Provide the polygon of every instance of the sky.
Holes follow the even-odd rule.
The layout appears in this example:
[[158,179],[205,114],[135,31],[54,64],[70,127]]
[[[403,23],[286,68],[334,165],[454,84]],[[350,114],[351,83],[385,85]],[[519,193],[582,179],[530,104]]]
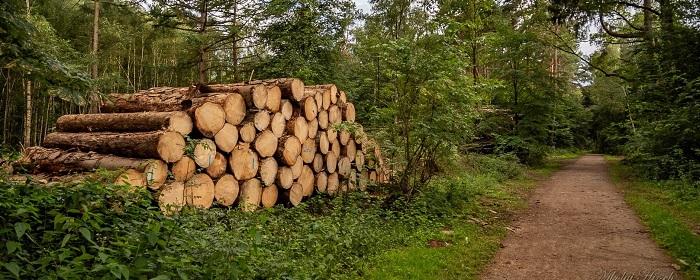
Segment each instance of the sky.
[[[583,55],[588,56],[593,53],[596,49],[597,47],[594,45],[586,41],[582,42],[580,42],[578,48],[583,54]],[[361,10],[366,13],[369,13],[371,10],[371,6],[368,1],[369,0],[353,0],[357,8]],[[593,33],[594,29],[593,31],[590,27],[588,31],[589,34]]]

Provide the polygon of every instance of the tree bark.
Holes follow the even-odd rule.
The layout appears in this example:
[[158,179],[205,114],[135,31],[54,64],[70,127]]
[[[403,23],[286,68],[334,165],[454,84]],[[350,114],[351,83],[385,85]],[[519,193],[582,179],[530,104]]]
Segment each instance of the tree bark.
[[185,142],[183,136],[175,132],[158,131],[156,132],[118,133],[98,132],[100,133],[74,133],[56,132],[48,134],[44,140],[43,145],[48,148],[71,149],[75,148],[81,151],[91,151],[106,154],[112,154],[129,157],[146,158],[160,158],[167,162],[176,162],[184,155]]
[[162,130],[178,132],[184,136],[188,134],[192,131],[193,123],[191,118],[186,113],[177,111],[175,112],[150,112],[128,113],[87,114],[78,114],[64,115],[58,118],[56,122],[56,129],[60,132],[130,132],[153,131]]

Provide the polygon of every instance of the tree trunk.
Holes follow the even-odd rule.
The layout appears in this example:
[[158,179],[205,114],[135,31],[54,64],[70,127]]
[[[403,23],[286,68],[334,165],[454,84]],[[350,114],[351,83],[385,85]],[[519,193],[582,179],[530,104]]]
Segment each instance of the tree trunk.
[[195,174],[196,168],[196,163],[188,156],[183,156],[180,160],[174,163],[171,169],[171,173],[172,173],[175,181],[180,182],[184,182],[190,179]]
[[153,111],[157,112],[180,111],[187,110],[192,107],[192,99],[201,95],[196,87],[184,88],[162,87],[157,87],[131,94],[122,94],[118,93],[110,94],[101,106],[101,111],[111,113],[144,112]]
[[172,182],[162,187],[158,196],[158,202],[160,210],[166,215],[172,215],[180,211],[185,204],[185,199],[184,195],[185,191],[185,186],[183,182]]
[[294,135],[300,142],[306,140],[308,137],[308,124],[306,120],[300,116],[296,116],[298,117],[294,117],[287,122],[287,126],[286,130],[288,135]]
[[303,168],[304,164],[302,159],[300,155],[299,155],[295,161],[295,163],[291,166],[290,167],[292,171],[292,174],[294,179],[298,179],[301,175]]
[[184,194],[186,204],[199,208],[207,209],[210,208],[213,203],[214,198],[215,194],[215,185],[212,179],[206,174],[201,173],[195,175],[191,178],[185,183]]
[[265,130],[257,135],[254,145],[255,149],[261,157],[270,157],[274,155],[277,149],[278,145],[278,138],[269,130]]
[[320,111],[318,115],[318,120],[319,128],[323,130],[325,130],[328,128],[329,122],[329,118],[328,111],[324,110],[322,111]]
[[280,111],[286,120],[290,120],[292,118],[294,110],[292,103],[288,100],[287,99],[283,99],[281,100]]
[[263,188],[262,193],[261,199],[261,203],[264,208],[270,208],[274,207],[277,202],[278,198],[278,188],[274,184],[270,186],[268,186]]
[[[135,169],[143,172],[149,164],[150,165],[157,160],[148,159],[128,158],[91,152],[64,151],[64,150],[39,147],[27,147],[24,151],[18,163],[25,168],[32,170],[61,174],[77,171],[89,171],[99,168],[103,168],[108,170],[129,169]],[[165,172],[167,176],[167,170]]]
[[318,130],[319,128],[318,121],[316,118],[307,122],[308,138],[313,139],[317,138]]
[[197,142],[196,143],[193,150],[193,159],[197,165],[203,168],[207,168],[214,162],[216,155],[216,146],[215,142],[209,139],[200,139],[198,140],[193,140]]
[[200,133],[206,137],[210,138],[214,137],[215,134],[221,130],[226,122],[226,114],[222,106],[211,102],[206,102],[200,106],[195,109],[194,115],[194,119],[195,125],[198,129]]
[[332,152],[325,155],[326,168],[325,168],[329,173],[333,173],[337,171],[336,170],[338,165],[338,157]]
[[315,99],[312,97],[306,97],[300,104],[300,109],[307,121],[309,121],[316,118],[318,113],[318,108],[316,104]]
[[97,114],[80,114],[64,115],[58,118],[56,122],[56,129],[60,132],[126,132],[155,131],[159,130],[174,131],[184,135],[188,134],[192,131],[193,123],[191,118],[185,112],[140,112],[138,113],[119,113]]
[[303,165],[302,171],[297,181],[302,187],[303,193],[304,196],[308,197],[312,195],[313,194],[315,178],[314,174],[311,168],[307,165]]
[[298,102],[303,100],[304,94],[304,84],[301,80],[293,78],[277,78],[279,79],[260,80],[256,80],[245,83],[251,85],[262,84],[268,86],[278,86],[281,90],[282,98],[294,100]]
[[237,127],[229,123],[226,123],[220,131],[214,136],[214,140],[216,144],[217,148],[226,153],[230,153],[238,143],[239,133]]
[[278,170],[278,166],[277,161],[273,158],[266,158],[261,160],[259,171],[258,173],[262,183],[265,186],[269,186],[274,185],[277,176]]
[[304,195],[303,194],[303,188],[299,183],[295,183],[286,191],[285,192],[285,196],[287,200],[291,206],[297,206],[301,201]]
[[239,193],[239,186],[238,182],[233,175],[226,174],[218,180],[215,185],[214,196],[218,204],[225,206],[232,206],[238,197]]
[[250,148],[250,144],[242,143],[235,147],[229,158],[229,163],[235,177],[239,180],[247,180],[255,177],[258,172],[259,166],[259,161],[258,154]]
[[260,182],[257,178],[253,178],[244,182],[241,187],[240,194],[240,202],[242,211],[251,212],[257,210],[261,202],[262,194],[262,187]]
[[240,134],[240,140],[246,143],[252,143],[255,139],[256,133],[256,129],[253,121],[249,121],[245,122],[245,120],[238,129]]
[[209,166],[205,169],[206,173],[213,179],[219,178],[220,177],[224,175],[227,169],[228,162],[226,158],[223,154],[217,152],[213,160]]
[[320,153],[324,155],[328,153],[330,148],[330,143],[326,135],[327,135],[326,132],[322,131],[316,139],[318,148]]
[[325,166],[325,162],[322,154],[318,153],[314,156],[314,159],[312,165],[313,171],[317,173],[323,171]]
[[158,132],[116,133],[109,133],[105,132],[95,133],[74,133],[56,132],[48,134],[44,140],[43,145],[49,148],[71,149],[75,148],[82,151],[92,151],[105,154],[113,154],[122,156],[142,158],[160,158],[167,162],[176,162],[184,155],[185,142],[183,136],[176,132],[156,131]]
[[254,117],[254,125],[258,131],[262,131],[266,130],[269,126],[271,121],[271,119],[270,115],[268,111],[261,110],[254,114],[253,119]]
[[321,171],[316,175],[315,180],[315,185],[317,192],[322,193],[326,193],[327,188],[328,178],[327,174],[325,172]]
[[326,191],[329,195],[334,195],[338,193],[339,185],[339,177],[337,173],[335,173],[331,172],[328,176],[327,180],[327,184]]
[[286,166],[281,166],[283,167],[279,167],[277,173],[276,177],[276,181],[275,181],[278,186],[284,189],[288,189],[292,187],[294,180],[291,168],[290,168]]
[[[96,81],[98,77],[98,67],[99,31],[100,5],[100,0],[94,0],[93,27],[92,34],[91,55],[93,59],[93,63],[91,65],[91,78]],[[89,112],[98,112],[99,110],[100,98],[98,94],[97,88],[93,88],[90,97]]]
[[272,86],[267,88],[267,101],[266,99],[265,109],[270,111],[274,113],[279,111],[280,109],[282,95],[281,90],[278,86]]
[[279,112],[276,112],[271,119],[270,124],[270,128],[273,134],[278,138],[283,136],[285,132],[286,126],[286,121],[284,118],[283,114]]
[[312,163],[314,159],[317,150],[316,147],[316,140],[311,138],[307,138],[303,143],[302,145],[301,152],[301,156],[304,163]]
[[24,147],[30,147],[32,143],[31,144],[32,128],[32,106],[33,108],[32,99],[32,81],[28,79],[30,79],[30,75],[28,75],[27,80],[25,84],[25,103],[26,107],[25,114],[24,123],[23,127],[24,129],[23,143]]

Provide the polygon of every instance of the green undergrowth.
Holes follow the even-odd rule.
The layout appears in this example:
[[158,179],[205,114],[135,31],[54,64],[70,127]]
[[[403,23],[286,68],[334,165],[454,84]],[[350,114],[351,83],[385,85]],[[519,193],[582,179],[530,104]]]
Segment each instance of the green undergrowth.
[[[512,211],[524,205],[521,197],[534,185],[530,175],[523,176],[525,168],[508,158],[479,156],[461,158],[460,167],[435,180],[410,200],[383,192],[357,193],[335,198],[315,197],[294,208],[277,207],[248,214],[235,209],[216,208],[205,211],[189,209],[174,217],[163,217],[147,191],[108,184],[97,175],[75,183],[56,184],[48,186],[32,182],[20,184],[0,179],[0,279],[112,278],[123,279],[342,279],[373,278],[436,278],[455,277],[466,278],[475,275],[497,248],[506,231],[505,226]],[[557,167],[551,165],[539,170],[540,175]],[[437,244],[438,248],[430,248],[429,243]]]
[[621,163],[619,158],[613,157],[606,157],[611,165],[611,174],[614,181],[624,192],[626,200],[638,214],[643,222],[649,229],[656,242],[676,259],[687,279],[700,279],[700,183],[687,181],[653,181],[637,176],[632,168]]

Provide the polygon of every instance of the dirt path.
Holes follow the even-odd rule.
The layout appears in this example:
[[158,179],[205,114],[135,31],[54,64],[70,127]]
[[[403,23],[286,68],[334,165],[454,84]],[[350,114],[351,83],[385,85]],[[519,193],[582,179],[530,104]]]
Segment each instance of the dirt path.
[[661,279],[669,279],[668,276],[674,274],[676,279],[681,279],[671,266],[672,260],[651,240],[649,235],[633,212],[624,202],[622,194],[618,192],[611,182],[607,172],[607,166],[602,155],[586,155],[558,171],[532,194],[529,208],[513,225],[514,230],[503,242],[504,248],[499,251],[490,265],[482,275],[483,279],[606,279],[615,272],[621,280],[623,273],[641,275],[633,279],[642,279],[652,272]]

